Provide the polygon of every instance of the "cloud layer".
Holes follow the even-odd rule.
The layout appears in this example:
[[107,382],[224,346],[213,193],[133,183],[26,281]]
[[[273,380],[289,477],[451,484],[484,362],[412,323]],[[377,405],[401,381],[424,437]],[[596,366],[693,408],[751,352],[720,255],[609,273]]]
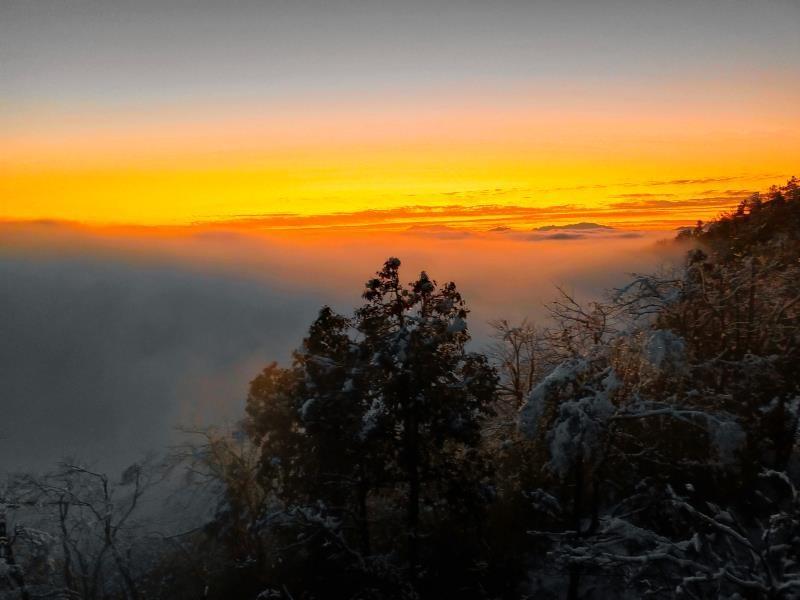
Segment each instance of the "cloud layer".
[[239,231],[213,231],[106,232],[45,223],[25,226],[0,226],[0,274],[4,291],[0,298],[0,379],[3,383],[3,418],[0,422],[0,469],[43,468],[67,453],[117,466],[150,449],[161,449],[175,440],[174,426],[240,418],[248,381],[269,361],[286,362],[322,303],[346,312],[358,303],[363,284],[390,254],[403,258],[403,278],[411,281],[422,268],[437,280],[456,280],[472,310],[470,325],[478,348],[487,340],[489,318],[543,318],[543,304],[552,298],[555,284],[564,285],[582,297],[596,296],[605,288],[621,283],[630,271],[649,270],[666,258],[652,242],[664,234],[642,234],[645,238],[625,239],[626,232],[579,233],[565,241],[550,233],[516,232],[473,234],[434,227],[399,233],[317,236],[282,239]]
[[0,379],[3,383],[3,418],[0,424],[0,469],[30,465],[41,466],[68,453],[92,460],[113,458],[115,465],[135,458],[145,450],[164,447],[173,437],[172,427],[234,417],[241,412],[247,383],[262,363],[285,355],[321,301],[310,294],[280,292],[263,283],[166,266],[132,264],[95,255],[71,258],[18,256],[0,258],[0,277],[5,291],[0,297]]

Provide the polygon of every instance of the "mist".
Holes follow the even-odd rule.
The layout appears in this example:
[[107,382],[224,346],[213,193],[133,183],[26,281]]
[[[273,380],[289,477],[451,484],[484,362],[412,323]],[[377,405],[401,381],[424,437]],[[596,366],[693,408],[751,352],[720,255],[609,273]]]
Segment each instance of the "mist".
[[145,235],[140,232],[106,232],[53,223],[2,226],[0,233],[0,378],[3,382],[2,420],[0,424],[0,470],[45,469],[66,455],[116,468],[149,451],[161,452],[177,440],[176,427],[228,422],[241,418],[249,381],[270,361],[286,362],[323,303],[347,313],[359,303],[362,285],[388,256],[400,256],[409,282],[424,268],[436,280],[457,282],[471,310],[470,325],[477,350],[488,341],[490,318],[545,320],[544,304],[554,297],[556,284],[585,299],[599,296],[606,289],[622,284],[631,272],[650,271],[674,259],[676,251],[654,242],[671,234],[598,233],[566,239],[514,233],[449,235],[445,232],[411,232],[377,235],[275,237],[226,231]]

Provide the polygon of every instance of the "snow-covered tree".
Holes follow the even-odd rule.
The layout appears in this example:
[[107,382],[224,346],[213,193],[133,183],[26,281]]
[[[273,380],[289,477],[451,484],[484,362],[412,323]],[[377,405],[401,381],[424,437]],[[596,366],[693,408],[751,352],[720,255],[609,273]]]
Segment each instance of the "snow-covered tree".
[[[405,569],[411,581],[430,576],[431,563],[443,558],[425,543],[444,522],[461,523],[460,528],[477,521],[490,495],[487,464],[480,450],[483,423],[492,412],[497,377],[485,357],[468,351],[467,310],[454,284],[439,286],[424,273],[407,287],[399,281],[399,259],[389,259],[376,277],[367,283],[363,305],[348,319],[324,307],[287,370],[271,364],[253,381],[248,402],[248,429],[262,449],[261,480],[283,503],[281,515],[272,520],[276,527],[291,527],[303,537],[305,554],[317,545],[320,561],[335,558],[352,568],[384,577],[387,563]],[[403,561],[397,554],[402,541]]]
[[690,250],[683,274],[638,277],[605,303],[593,303],[587,310],[568,296],[555,304],[555,317],[561,327],[552,338],[565,360],[536,385],[520,413],[520,430],[543,448],[545,469],[562,485],[550,483],[530,496],[550,517],[548,528],[536,528],[535,535],[552,541],[550,557],[570,571],[569,598],[610,595],[614,582],[636,594],[695,597],[790,598],[796,597],[796,520],[792,515],[796,483],[790,467],[798,454],[798,332],[800,328],[798,274],[800,200],[795,183],[784,190],[690,234],[703,247]]

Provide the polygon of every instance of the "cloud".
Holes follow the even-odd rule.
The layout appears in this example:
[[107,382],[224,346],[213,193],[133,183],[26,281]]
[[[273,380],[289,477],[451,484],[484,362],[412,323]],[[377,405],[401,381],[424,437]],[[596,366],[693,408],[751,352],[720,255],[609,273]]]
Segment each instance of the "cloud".
[[554,240],[565,240],[584,239],[587,237],[585,234],[571,233],[557,233],[551,235],[543,236],[543,239]]
[[476,205],[445,204],[441,205],[413,205],[384,209],[373,209],[358,211],[333,213],[318,215],[280,214],[244,215],[239,219],[221,222],[220,226],[247,229],[253,228],[269,230],[276,229],[327,229],[382,228],[397,230],[407,230],[438,225],[452,227],[497,222],[498,218],[530,219],[556,211],[562,212],[580,208],[567,205],[557,205],[542,207],[515,205],[481,204]]
[[741,189],[730,189],[726,190],[707,190],[699,194],[705,196],[715,195],[719,197],[745,197],[751,195],[753,192],[753,190]]
[[529,227],[533,224],[560,220],[599,219],[606,221],[624,220],[635,213],[640,220],[647,222],[650,215],[660,214],[671,208],[677,211],[685,207],[706,208],[710,206],[731,206],[731,198],[713,199],[684,201],[654,200],[647,199],[614,203],[599,207],[562,204],[539,206],[484,204],[470,206],[455,204],[427,206],[417,205],[380,210],[376,209],[318,215],[282,214],[268,214],[256,216],[244,216],[238,219],[203,225],[207,227],[225,228],[243,231],[291,231],[295,230],[310,231],[405,231],[417,233],[424,228],[447,227],[451,230],[485,231],[501,220],[508,226]]
[[523,237],[530,241],[559,241],[582,240],[613,240],[636,239],[645,237],[644,233],[639,231],[621,230],[591,222],[582,222],[557,226],[553,225],[539,227]]
[[416,224],[407,228],[406,232],[416,235],[421,236],[431,237],[444,240],[452,240],[468,238],[474,235],[469,230],[457,229],[446,225],[438,224]]
[[609,231],[599,230],[571,231],[566,231],[562,230],[555,233],[550,233],[547,231],[537,231],[526,235],[525,239],[532,241],[543,241],[596,240],[633,239],[646,237],[643,232],[633,231],[621,231],[613,230]]
[[[548,203],[547,195],[551,193],[591,190],[669,186],[678,187],[746,180],[777,179],[775,175],[742,174],[719,177],[634,181],[546,188],[501,187],[441,192],[424,196],[425,202],[383,209],[379,208],[318,214],[272,213],[242,214],[216,221],[195,222],[189,229],[223,231],[305,231],[309,232],[322,231],[406,231],[417,234],[422,227],[441,226],[461,231],[484,232],[500,223],[507,227],[529,228],[538,224],[545,225],[559,221],[598,220],[613,226],[631,226],[625,224],[635,221],[638,227],[654,228],[665,223],[665,216],[671,216],[666,226],[686,223],[687,211],[702,212],[701,218],[709,218],[708,212],[730,209],[742,198],[750,194],[750,190],[735,190],[691,192],[692,197],[681,197],[688,193],[637,191],[608,195],[607,200],[620,200],[599,205],[557,202]],[[502,203],[504,197],[518,201]],[[408,194],[407,197],[422,197],[422,194]]]
[[174,266],[138,264],[92,255],[66,258],[24,255],[0,258],[2,332],[0,336],[0,379],[3,383],[3,417],[0,421],[0,469],[33,465],[39,467],[70,453],[93,459],[111,456],[116,461],[134,460],[142,451],[165,446],[173,437],[173,426],[240,417],[247,383],[261,363],[286,356],[286,349],[295,343],[323,300],[308,293],[288,293],[262,283]]
[[609,196],[610,198],[623,199],[637,199],[639,200],[644,199],[655,198],[674,197],[676,194],[666,193],[627,193],[623,194],[618,194]]
[[722,210],[731,208],[737,201],[749,196],[749,192],[741,194],[726,194],[714,196],[706,196],[677,200],[655,199],[645,199],[638,201],[618,202],[609,204],[611,209],[631,212],[654,209],[669,212],[677,212],[681,211],[685,214],[687,210],[706,210],[710,208]]
[[715,183],[731,181],[744,178],[748,176],[728,176],[724,177],[711,177],[703,178],[683,179],[661,180],[654,180],[650,181],[645,185],[693,185],[709,183]]
[[174,426],[241,418],[248,383],[263,365],[275,359],[285,363],[323,303],[345,312],[358,304],[363,284],[389,255],[401,256],[404,281],[424,269],[440,281],[455,280],[471,309],[470,327],[478,349],[487,341],[489,318],[544,318],[543,304],[553,298],[554,284],[563,285],[586,297],[623,282],[628,272],[649,270],[665,258],[653,243],[661,234],[648,234],[642,239],[626,239],[633,232],[619,231],[588,234],[572,231],[534,233],[521,231],[454,237],[462,232],[440,227],[404,232],[289,239],[272,237],[248,230],[221,231],[177,228],[154,232],[145,228],[97,231],[54,223],[27,227],[0,225],[0,379],[3,383],[2,418],[0,422],[0,469],[47,468],[66,453],[118,467],[149,449],[161,449],[175,440]]
[[[774,180],[782,178],[786,175],[771,173],[760,173],[758,174],[741,174],[715,177],[672,179],[663,179],[632,181],[621,181],[598,184],[584,184],[571,186],[528,188],[513,188],[508,191],[517,191],[532,192],[541,194],[561,192],[628,188],[662,186],[691,186],[709,183],[718,183],[734,181]],[[673,194],[661,194],[647,193],[639,194],[635,193],[630,196],[669,196]],[[619,195],[611,197],[620,197],[624,195]]]
[[[485,231],[501,220],[505,226],[529,227],[534,224],[559,220],[598,219],[608,223],[622,223],[634,218],[642,225],[652,227],[669,211],[675,215],[673,221],[686,221],[686,210],[706,211],[728,209],[752,191],[730,189],[718,192],[711,190],[694,193],[693,197],[681,198],[677,193],[660,193],[652,191],[621,193],[607,196],[618,201],[599,206],[564,203],[545,204],[543,199],[547,193],[625,188],[671,186],[688,186],[744,180],[775,179],[775,175],[750,175],[622,182],[606,184],[592,184],[555,188],[492,188],[442,192],[434,195],[448,200],[440,204],[415,204],[384,209],[371,209],[312,215],[289,213],[273,213],[240,215],[236,218],[205,225],[244,230],[359,230],[414,231],[422,227],[438,225],[461,230]],[[486,202],[513,194],[527,203]]]

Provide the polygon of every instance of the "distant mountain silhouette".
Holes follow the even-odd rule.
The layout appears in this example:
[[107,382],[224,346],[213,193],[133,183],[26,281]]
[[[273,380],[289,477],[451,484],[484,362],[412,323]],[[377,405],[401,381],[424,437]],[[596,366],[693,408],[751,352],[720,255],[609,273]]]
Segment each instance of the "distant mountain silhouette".
[[613,227],[590,222],[581,222],[577,223],[564,225],[548,225],[535,228],[534,231],[572,230],[591,230],[595,229],[606,230],[613,230]]

